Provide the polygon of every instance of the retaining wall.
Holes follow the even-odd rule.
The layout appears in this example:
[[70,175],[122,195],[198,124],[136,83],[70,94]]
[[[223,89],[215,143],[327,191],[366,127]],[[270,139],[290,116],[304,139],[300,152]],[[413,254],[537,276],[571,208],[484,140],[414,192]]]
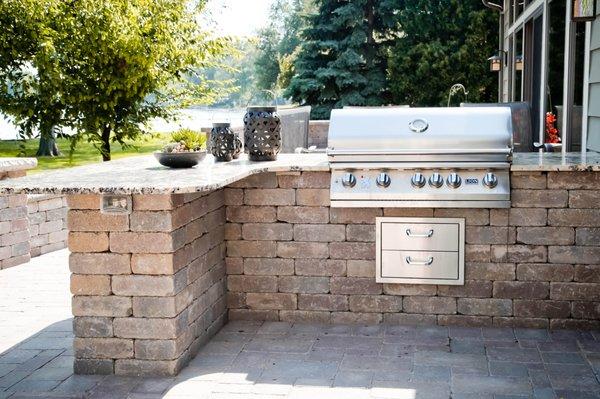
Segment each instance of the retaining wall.
[[27,199],[27,216],[29,220],[30,248],[31,257],[35,257],[50,252],[65,248],[67,244],[68,233],[66,219],[68,210],[66,197],[61,195],[29,195]]

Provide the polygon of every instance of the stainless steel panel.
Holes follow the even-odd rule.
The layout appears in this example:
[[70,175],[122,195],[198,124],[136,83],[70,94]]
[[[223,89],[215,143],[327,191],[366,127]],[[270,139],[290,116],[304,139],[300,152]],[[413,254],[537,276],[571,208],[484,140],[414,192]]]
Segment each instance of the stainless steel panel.
[[381,245],[382,251],[391,250],[428,251],[459,251],[459,224],[455,223],[444,224],[440,223],[413,223],[381,222]]
[[[464,284],[464,264],[465,222],[464,218],[409,218],[383,217],[376,219],[376,281],[384,283],[459,285]],[[414,235],[418,235],[422,237],[411,237],[416,241],[412,247],[404,243],[407,229]],[[435,250],[430,248],[450,249],[452,250]],[[439,237],[435,242],[432,237]]]
[[421,156],[420,161],[396,163],[395,164],[383,161],[379,162],[344,162],[332,163],[330,166],[331,170],[344,170],[342,171],[355,170],[382,169],[386,170],[393,169],[444,169],[448,170],[463,169],[469,169],[473,170],[477,169],[496,170],[509,170],[511,166],[508,162],[450,162],[446,160],[439,162],[423,162]]
[[439,154],[431,154],[427,155],[421,154],[402,155],[394,154],[381,155],[367,154],[357,154],[353,155],[341,154],[333,155],[329,154],[329,159],[332,165],[341,162],[390,162],[388,163],[397,162],[445,162],[449,163],[454,162],[484,162],[488,163],[497,162],[510,162],[512,155],[503,153],[498,154]]
[[506,209],[511,207],[510,200],[486,201],[487,200],[473,201],[464,200],[456,201],[417,200],[410,201],[396,200],[383,201],[375,200],[352,200],[348,201],[344,200],[332,200],[329,205],[333,208],[380,208],[384,207],[393,208],[489,208]]
[[509,207],[510,195],[510,178],[509,169],[512,158],[512,123],[510,109],[505,107],[480,107],[473,108],[379,108],[334,110],[331,117],[328,154],[332,168],[330,198],[332,207],[392,207],[396,206],[419,207]]
[[512,125],[510,109],[501,107],[491,108],[416,108],[342,109],[332,111],[328,141],[331,155],[347,152],[358,152],[388,154],[420,154],[448,152],[457,152],[462,155],[466,152],[499,153],[512,148]]
[[[460,107],[507,107],[511,110],[513,129],[513,144],[515,152],[530,152],[534,151],[533,142],[533,135],[531,111],[531,107],[529,103],[525,102],[512,102],[508,103],[462,103]],[[557,126],[562,126],[559,122]]]
[[[354,200],[357,204],[352,206],[370,207],[379,206],[396,206],[391,202],[409,203],[409,207],[430,207],[425,202],[437,201],[437,205],[444,201],[469,201],[478,208],[476,201],[487,201],[490,205],[496,202],[499,207],[504,207],[503,203],[498,201],[510,201],[510,177],[508,169],[421,169],[373,169],[345,170],[333,169],[331,175],[330,199],[333,207],[336,201],[344,201],[346,205]],[[422,173],[427,180],[435,173],[439,173],[444,179],[445,183],[440,187],[435,187],[429,184],[419,187],[412,186],[411,180],[415,173]],[[461,185],[458,189],[450,187],[446,182],[449,175],[454,172],[458,173],[461,178]],[[483,179],[491,170],[496,176],[499,182],[494,188],[488,188],[483,183]],[[392,181],[388,187],[377,186],[376,181],[381,172],[387,173]],[[356,178],[356,185],[343,185],[343,179],[349,172]]]
[[390,282],[388,279],[401,279],[412,282],[415,280],[424,281],[434,281],[453,282],[458,281],[459,277],[459,252],[435,252],[413,251],[388,251],[384,250],[381,254],[381,272],[379,281]]

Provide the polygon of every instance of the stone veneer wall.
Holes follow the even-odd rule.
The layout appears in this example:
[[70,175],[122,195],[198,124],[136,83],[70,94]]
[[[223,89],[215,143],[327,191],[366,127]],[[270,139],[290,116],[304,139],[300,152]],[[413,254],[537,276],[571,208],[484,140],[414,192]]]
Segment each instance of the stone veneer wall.
[[68,233],[66,219],[68,210],[66,197],[62,195],[29,195],[27,199],[27,209],[29,222],[30,244],[30,251],[31,257],[34,257],[67,247],[67,237]]
[[71,281],[71,290],[73,294],[75,372],[79,374],[175,375],[198,350],[226,321],[226,295],[224,226],[225,214],[223,190],[207,194],[179,195],[132,195],[133,211],[130,215],[102,214],[99,209],[100,195],[74,195],[67,198],[70,209],[68,214]]
[[308,141],[308,147],[315,146],[318,148],[324,149],[327,148],[329,124],[329,120],[309,120]]
[[[65,248],[68,233],[66,223],[67,206],[65,197],[58,195],[31,195],[20,194],[14,195],[0,196],[0,269],[16,266],[27,262],[33,257],[60,249]],[[22,177],[26,172],[11,172],[13,177]]]
[[[27,195],[20,194],[18,195],[4,195],[0,196],[0,269],[3,269],[25,263],[30,260],[29,227],[29,223],[27,217]],[[11,178],[18,178],[26,175],[26,170],[14,170],[0,173],[0,180]]]
[[[329,209],[329,173],[304,172],[278,175],[273,173],[253,176],[226,188],[227,222],[225,233],[227,244],[228,304],[230,319],[278,320],[291,322],[436,324],[445,325],[537,327],[544,328],[600,328],[600,173],[588,172],[512,173],[512,209]],[[462,286],[379,284],[374,280],[375,266],[374,220],[378,216],[466,217],[466,284]]]

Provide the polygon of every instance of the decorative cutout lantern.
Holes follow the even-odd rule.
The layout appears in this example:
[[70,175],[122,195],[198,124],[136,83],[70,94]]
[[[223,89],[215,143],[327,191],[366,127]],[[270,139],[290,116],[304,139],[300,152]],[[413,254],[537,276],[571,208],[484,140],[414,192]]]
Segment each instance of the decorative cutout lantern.
[[242,144],[240,139],[236,133],[231,128],[229,123],[214,123],[210,133],[209,146],[210,151],[217,161],[223,162],[227,162],[238,158],[242,148]]
[[280,151],[282,146],[281,129],[281,121],[276,106],[264,106],[260,107],[248,107],[244,119],[244,142],[245,150],[249,155],[249,160],[254,161],[273,161],[277,159],[277,155]]

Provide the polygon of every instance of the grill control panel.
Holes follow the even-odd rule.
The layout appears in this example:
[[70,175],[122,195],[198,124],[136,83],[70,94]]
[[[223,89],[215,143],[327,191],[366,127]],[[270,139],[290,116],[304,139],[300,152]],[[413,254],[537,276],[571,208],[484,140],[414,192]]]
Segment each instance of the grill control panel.
[[510,178],[508,169],[427,169],[336,169],[332,170],[331,193],[332,206],[345,207],[455,207],[506,208],[510,206]]

